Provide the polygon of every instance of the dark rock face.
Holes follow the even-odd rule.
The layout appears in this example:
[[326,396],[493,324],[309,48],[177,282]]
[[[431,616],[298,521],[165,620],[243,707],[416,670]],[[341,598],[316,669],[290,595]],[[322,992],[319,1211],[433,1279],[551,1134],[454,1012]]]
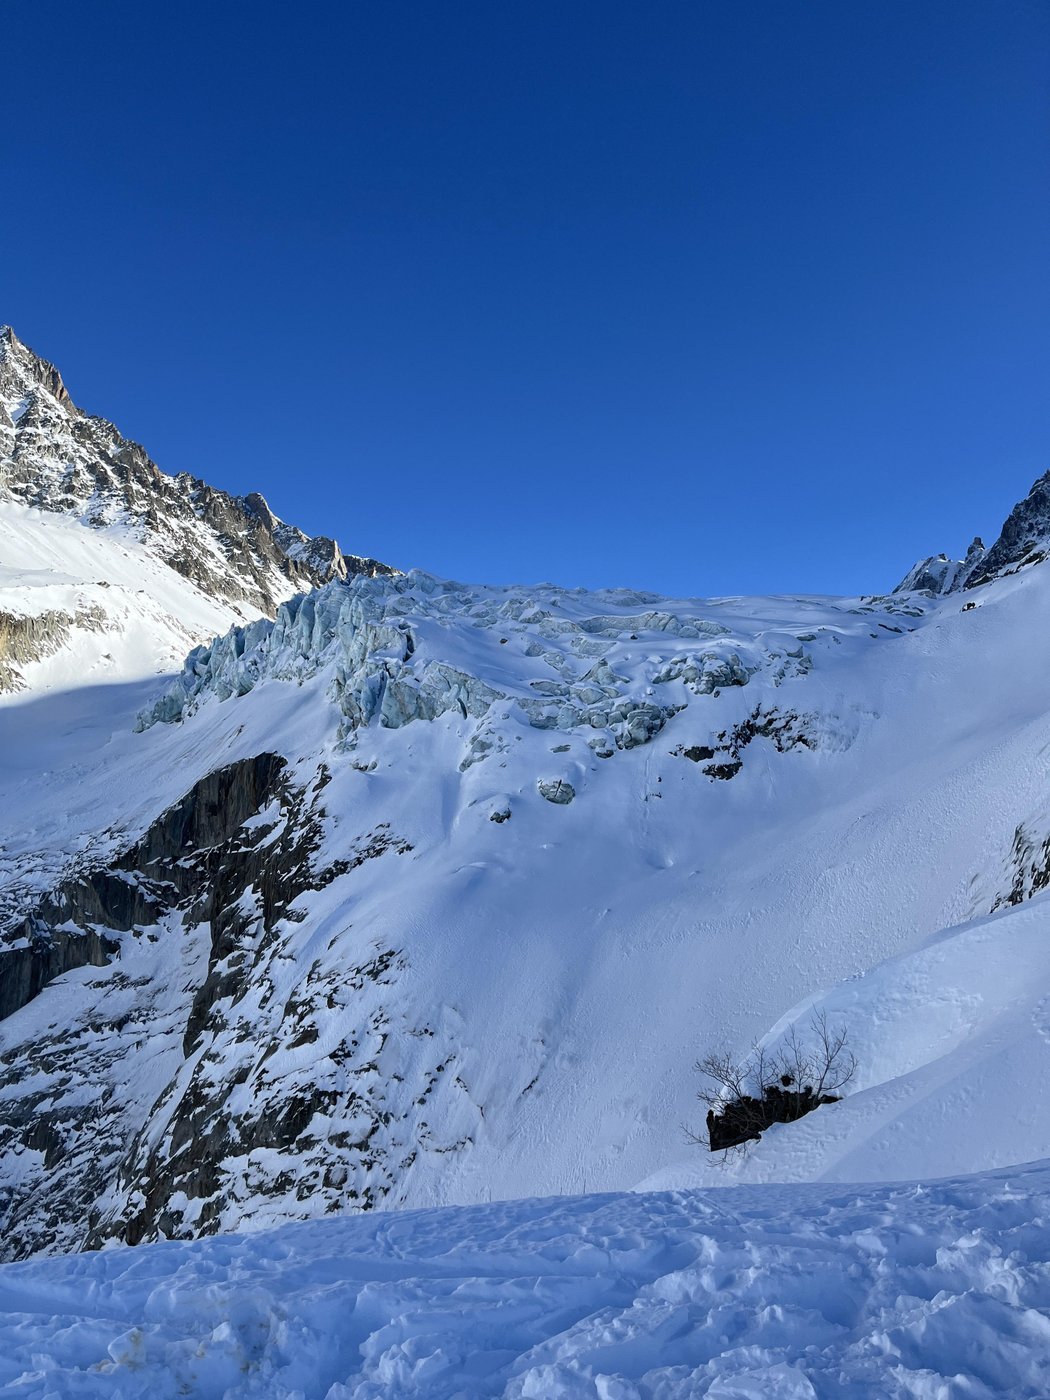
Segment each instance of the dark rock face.
[[1003,526],[999,537],[987,552],[966,575],[963,586],[971,588],[1045,559],[1050,551],[1050,473],[1046,473],[1034,483],[1027,497],[1014,507]]
[[[463,1106],[465,1092],[439,1029],[398,1009],[397,982],[406,965],[402,954],[338,925],[320,940],[303,904],[375,859],[394,860],[412,849],[383,825],[341,846],[338,856],[319,854],[331,836],[321,799],[329,778],[323,765],[305,783],[293,782],[283,758],[267,752],[211,772],[159,817],[131,847],[104,866],[71,873],[13,928],[1,968],[6,1021],[0,1022],[0,1159],[8,1164],[0,1191],[4,1258],[169,1236],[192,1237],[238,1226],[264,1212],[274,1221],[375,1205],[396,1194],[419,1152],[457,1150],[432,1124],[450,1123]],[[50,982],[66,973],[58,1001],[51,999]]]
[[944,554],[929,557],[915,565],[892,592],[897,593],[916,591],[926,592],[936,596],[954,591],[963,585],[968,577],[983,560],[987,552],[981,537],[974,537],[963,561],[952,560]]
[[30,616],[17,615],[0,609],[0,693],[21,690],[23,685],[20,667],[25,664],[48,656],[59,650],[66,640],[72,627],[101,630],[104,620],[100,610],[85,607],[70,613],[52,610]]
[[892,591],[897,592],[921,591],[939,594],[950,588],[959,561],[953,561],[945,554],[934,555],[918,562]]
[[1010,887],[998,895],[991,906],[991,912],[1003,907],[1015,906],[1025,902],[1050,885],[1050,835],[1039,836],[1022,823],[1016,827],[1008,861],[1008,868],[1011,879]]
[[937,595],[974,588],[1032,564],[1042,562],[1050,553],[1050,471],[1035,481],[1026,497],[1013,508],[994,544],[987,550],[979,537],[974,539],[963,561],[953,561],[943,554],[919,561],[893,592],[924,591]]
[[[139,931],[157,924],[165,909],[183,897],[199,898],[210,877],[213,863],[224,858],[226,844],[246,819],[259,810],[284,766],[284,761],[268,753],[209,774],[174,807],[160,817],[140,841],[109,868],[89,871],[63,882],[30,913],[7,930],[8,947],[0,951],[0,1021],[25,1006],[54,978],[82,966],[104,966],[119,949],[119,940],[109,935]],[[199,857],[191,863],[185,855],[189,849]]]
[[742,770],[744,752],[756,738],[765,738],[772,742],[778,752],[784,753],[797,748],[813,749],[818,747],[817,728],[813,717],[759,706],[732,728],[718,733],[712,746],[680,746],[670,752],[703,766],[701,771],[712,780],[730,780]]
[[241,602],[270,615],[289,593],[360,573],[371,576],[396,572],[373,559],[343,554],[333,539],[312,538],[273,515],[262,496],[233,497],[188,474],[169,476],[158,469],[141,446],[127,439],[107,420],[87,415],[73,404],[57,370],[22,344],[8,327],[0,330],[0,482],[8,496],[40,509],[76,515],[88,525],[101,526],[117,521],[131,521],[168,564],[211,596]]

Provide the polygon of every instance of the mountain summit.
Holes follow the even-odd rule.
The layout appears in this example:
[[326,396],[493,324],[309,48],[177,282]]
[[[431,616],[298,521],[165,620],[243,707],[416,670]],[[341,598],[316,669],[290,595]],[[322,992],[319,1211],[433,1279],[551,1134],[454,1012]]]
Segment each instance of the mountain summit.
[[937,595],[971,589],[1044,560],[1050,552],[1050,471],[1033,484],[1027,496],[1015,505],[1003,525],[1000,535],[990,548],[986,548],[979,537],[975,537],[962,561],[953,560],[943,553],[919,561],[896,587],[894,592],[924,591]]
[[234,497],[185,472],[172,476],[161,471],[140,445],[124,437],[109,420],[84,413],[72,400],[57,368],[23,344],[9,326],[0,328],[0,495],[41,510],[69,515],[94,528],[125,526],[171,567],[212,597],[246,604],[251,610],[272,615],[282,599],[299,590],[354,575],[390,574],[393,569],[373,559],[343,554],[334,539],[309,536],[275,516],[259,493]]
[[63,689],[90,681],[127,680],[178,667],[189,648],[237,624],[274,613],[282,601],[317,584],[396,572],[373,559],[344,554],[332,538],[312,537],[279,519],[258,492],[236,498],[188,474],[168,475],[106,419],[86,414],[74,403],[57,368],[25,346],[8,326],[0,334],[0,691]]

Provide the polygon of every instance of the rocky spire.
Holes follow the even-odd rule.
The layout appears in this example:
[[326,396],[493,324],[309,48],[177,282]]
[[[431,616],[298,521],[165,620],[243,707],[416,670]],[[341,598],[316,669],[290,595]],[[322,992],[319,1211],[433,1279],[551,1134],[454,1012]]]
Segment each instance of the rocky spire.
[[963,560],[953,560],[943,553],[919,561],[894,589],[894,593],[921,591],[939,595],[954,591],[963,585],[969,574],[985,556],[986,551],[981,537],[975,536]]
[[1034,482],[1027,496],[1015,505],[1004,523],[999,536],[992,546],[986,549],[980,537],[975,537],[962,561],[953,560],[942,554],[919,561],[896,587],[893,592],[923,591],[939,595],[976,587],[1045,559],[1050,553],[1050,471]]
[[70,416],[79,416],[80,412],[72,402],[59,370],[20,341],[11,326],[0,326],[0,399],[6,397],[11,386],[32,392],[34,388],[43,388]]
[[967,573],[962,586],[971,588],[1045,559],[1050,551],[1050,471],[1033,484],[1027,496],[1014,507],[1004,524],[997,540]]

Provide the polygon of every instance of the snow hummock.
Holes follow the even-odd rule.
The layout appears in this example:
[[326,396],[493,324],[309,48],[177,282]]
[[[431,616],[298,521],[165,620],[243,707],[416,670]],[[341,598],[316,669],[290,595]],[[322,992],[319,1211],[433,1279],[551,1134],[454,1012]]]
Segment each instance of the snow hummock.
[[1050,1164],[949,1180],[874,1187],[745,1187],[723,1190],[579,1196],[316,1221],[254,1236],[159,1244],[5,1266],[0,1272],[0,1391],[13,1397],[234,1400],[375,1400],[393,1396],[446,1400],[499,1397],[517,1400],[816,1400],[928,1400],[1045,1397],[1050,1390]]

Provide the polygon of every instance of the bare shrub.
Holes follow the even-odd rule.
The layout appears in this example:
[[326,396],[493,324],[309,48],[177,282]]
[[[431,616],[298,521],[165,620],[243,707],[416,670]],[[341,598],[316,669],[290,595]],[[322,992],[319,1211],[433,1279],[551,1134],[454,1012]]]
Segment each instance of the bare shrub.
[[857,1070],[856,1060],[847,1046],[846,1026],[831,1029],[823,1012],[812,1019],[807,1037],[801,1039],[795,1026],[773,1054],[758,1045],[742,1065],[725,1052],[708,1054],[697,1062],[695,1067],[705,1080],[696,1096],[707,1106],[706,1136],[686,1130],[690,1141],[714,1151],[745,1147],[775,1123],[793,1122],[822,1105],[838,1101]]

